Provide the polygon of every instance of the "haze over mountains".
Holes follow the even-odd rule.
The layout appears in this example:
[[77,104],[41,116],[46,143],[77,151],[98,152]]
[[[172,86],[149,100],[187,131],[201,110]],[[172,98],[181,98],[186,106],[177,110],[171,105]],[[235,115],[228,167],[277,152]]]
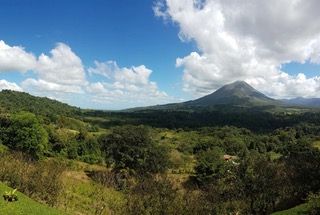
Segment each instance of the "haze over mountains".
[[282,102],[283,102],[287,105],[294,105],[308,107],[320,107],[320,98],[310,98],[296,97],[298,98],[288,99],[283,99]]

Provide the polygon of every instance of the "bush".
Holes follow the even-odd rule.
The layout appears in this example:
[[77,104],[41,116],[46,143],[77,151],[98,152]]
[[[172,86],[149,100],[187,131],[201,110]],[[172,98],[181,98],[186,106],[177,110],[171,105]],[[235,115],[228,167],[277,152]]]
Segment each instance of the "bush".
[[15,150],[18,150],[27,153],[33,157],[33,158],[37,159],[41,158],[48,149],[48,135],[46,131],[42,126],[35,115],[30,113],[25,112],[21,112],[21,113],[13,115],[11,118],[11,122],[5,131],[5,137],[2,143]]
[[197,164],[195,168],[195,178],[197,182],[201,185],[205,185],[205,184],[214,182],[217,179],[226,171],[225,167],[226,163],[222,158],[223,158],[223,153],[222,149],[218,147],[215,147],[211,149],[211,150],[199,153],[198,155]]

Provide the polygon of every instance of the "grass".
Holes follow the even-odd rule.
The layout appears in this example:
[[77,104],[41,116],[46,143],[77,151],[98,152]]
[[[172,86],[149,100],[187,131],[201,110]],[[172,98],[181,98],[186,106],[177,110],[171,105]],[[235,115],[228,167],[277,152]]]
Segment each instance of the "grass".
[[64,184],[65,190],[61,196],[60,201],[59,208],[67,213],[72,214],[82,214],[91,215],[98,214],[102,215],[117,214],[123,214],[122,209],[125,207],[126,201],[125,197],[123,193],[111,188],[106,187],[92,181],[84,172],[94,170],[99,170],[104,169],[97,165],[89,165],[82,162],[74,162],[73,168],[70,169],[63,174],[62,179]]
[[302,204],[290,209],[286,210],[273,213],[272,215],[298,215],[309,214],[308,211],[308,204],[306,203],[304,204]]
[[268,153],[270,157],[270,158],[272,161],[277,160],[283,156],[279,153],[277,153],[272,151]]
[[11,191],[13,189],[0,182],[0,214],[3,215],[31,215],[29,214],[36,215],[62,215],[63,213],[55,209],[39,203],[33,200],[21,193],[17,192],[18,200],[17,202],[6,202],[2,197],[3,193],[7,191]]
[[8,151],[8,147],[3,145],[0,143],[0,154],[4,153],[4,152]]
[[313,142],[313,147],[314,147],[320,150],[320,141],[317,141]]

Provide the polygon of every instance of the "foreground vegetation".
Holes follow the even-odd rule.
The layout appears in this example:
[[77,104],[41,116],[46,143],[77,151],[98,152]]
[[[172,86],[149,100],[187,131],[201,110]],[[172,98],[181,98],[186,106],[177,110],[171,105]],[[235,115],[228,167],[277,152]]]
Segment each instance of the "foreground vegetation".
[[[63,104],[41,99],[37,102],[50,103],[51,110],[50,114],[42,109],[46,106],[27,103],[28,95],[23,94],[22,98],[28,106],[11,107],[12,103],[3,101],[0,116],[0,182],[17,189],[35,201],[48,206],[53,207],[66,214],[270,214],[277,211],[281,214],[293,214],[295,210],[300,213],[315,214],[319,213],[320,169],[320,152],[319,148],[320,134],[320,113],[303,111],[270,113],[260,110],[250,111],[241,109],[223,110],[166,111],[116,112],[87,111],[69,107],[64,112]],[[14,207],[25,204],[29,201],[20,197],[18,202],[9,203]],[[11,214],[6,211],[0,214]],[[284,211],[291,208],[289,212]]]

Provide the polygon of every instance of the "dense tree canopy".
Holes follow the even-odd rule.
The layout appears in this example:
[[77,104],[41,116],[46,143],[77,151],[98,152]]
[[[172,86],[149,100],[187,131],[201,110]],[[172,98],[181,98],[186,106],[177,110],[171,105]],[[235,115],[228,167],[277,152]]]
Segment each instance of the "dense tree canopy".
[[41,158],[48,149],[48,135],[46,131],[41,124],[35,115],[27,112],[22,112],[17,114],[13,114],[7,127],[3,129],[3,144],[8,146],[10,148],[22,151],[30,154],[35,158]]
[[125,126],[123,127],[119,127],[114,129],[112,133],[106,136],[101,138],[101,144],[103,149],[106,154],[106,159],[108,159],[112,164],[113,162],[116,169],[128,169],[140,174],[161,172],[165,171],[168,166],[168,158],[167,153],[165,148],[160,146],[153,142],[150,136],[149,128],[142,126]]

